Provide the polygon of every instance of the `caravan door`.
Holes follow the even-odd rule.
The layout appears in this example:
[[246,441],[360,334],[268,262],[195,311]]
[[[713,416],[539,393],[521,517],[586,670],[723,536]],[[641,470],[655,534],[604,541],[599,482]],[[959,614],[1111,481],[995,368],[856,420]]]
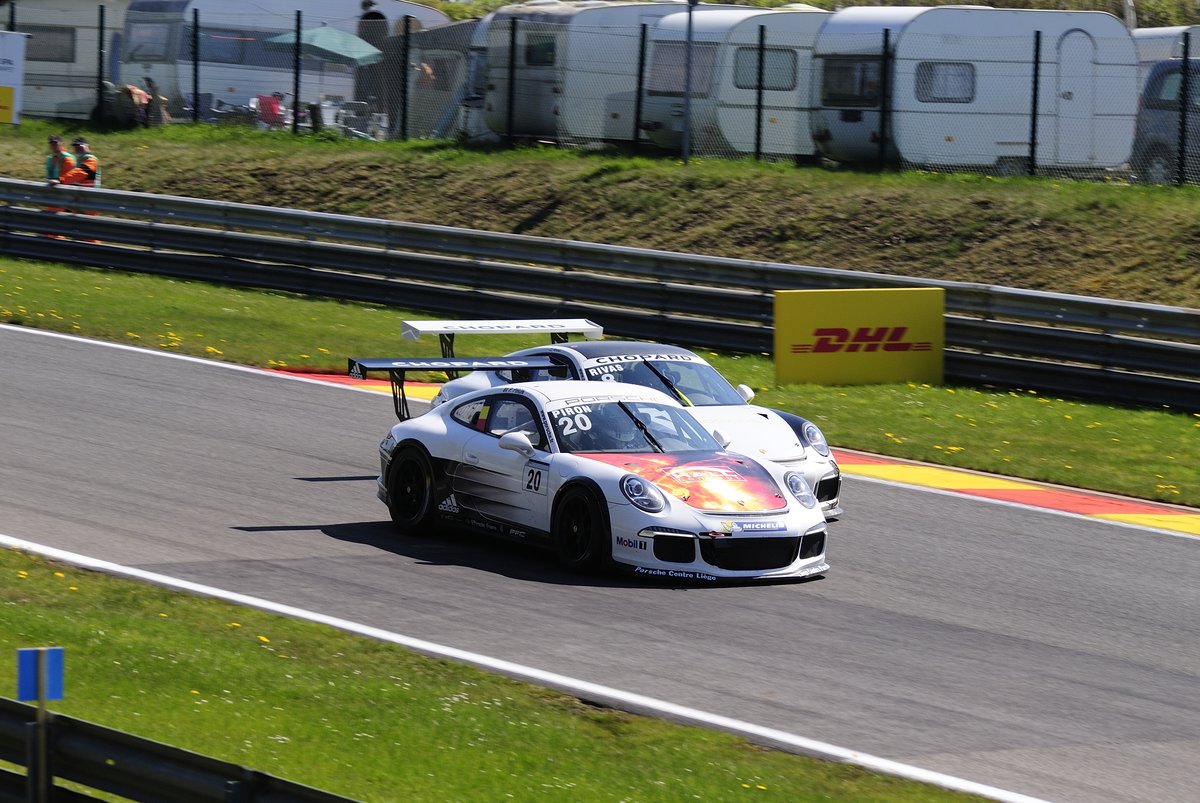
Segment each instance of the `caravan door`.
[[1088,33],[1075,28],[1059,38],[1057,53],[1057,78],[1055,103],[1056,133],[1056,163],[1060,165],[1091,165],[1097,161],[1095,144],[1096,86],[1096,43]]

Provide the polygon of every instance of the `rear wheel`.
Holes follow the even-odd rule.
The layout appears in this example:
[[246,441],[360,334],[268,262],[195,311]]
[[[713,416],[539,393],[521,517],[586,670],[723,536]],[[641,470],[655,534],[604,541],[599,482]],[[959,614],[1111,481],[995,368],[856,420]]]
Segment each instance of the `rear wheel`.
[[605,513],[593,492],[583,487],[573,487],[564,492],[555,505],[552,526],[552,536],[558,559],[569,569],[583,573],[592,573],[606,567],[611,555],[611,532]]
[[1155,149],[1138,157],[1135,161],[1134,167],[1139,181],[1145,184],[1167,184],[1174,182],[1175,172],[1175,157],[1167,151],[1162,149]]
[[410,532],[424,528],[432,524],[435,512],[435,479],[430,459],[423,449],[416,446],[406,446],[400,448],[393,458],[389,472],[388,493],[388,507],[393,522],[399,530]]

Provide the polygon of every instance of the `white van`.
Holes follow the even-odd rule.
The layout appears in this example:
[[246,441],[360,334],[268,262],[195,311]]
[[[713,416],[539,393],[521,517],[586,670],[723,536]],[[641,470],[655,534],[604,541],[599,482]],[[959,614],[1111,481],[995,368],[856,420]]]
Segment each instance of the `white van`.
[[[692,151],[722,154],[753,154],[759,142],[762,154],[808,157],[815,153],[810,116],[813,110],[812,58],[818,32],[831,13],[811,6],[795,5],[778,9],[713,7],[696,10],[692,15],[692,68],[689,147]],[[677,152],[681,149],[685,114],[687,12],[681,12],[662,18],[653,33],[642,125],[657,146]],[[762,122],[757,121],[760,30],[763,39]]]
[[[839,162],[882,162],[941,167],[983,167],[1003,173],[1027,170],[1032,127],[1035,35],[1040,33],[1035,159],[1038,167],[1077,168],[1116,168],[1130,156],[1137,111],[1137,61],[1131,33],[1118,18],[1103,12],[944,7],[857,7],[840,10],[828,19],[818,39],[819,109],[814,116],[814,136],[824,156]],[[888,34],[889,59],[882,57],[885,30]],[[885,79],[891,93],[880,92]]]

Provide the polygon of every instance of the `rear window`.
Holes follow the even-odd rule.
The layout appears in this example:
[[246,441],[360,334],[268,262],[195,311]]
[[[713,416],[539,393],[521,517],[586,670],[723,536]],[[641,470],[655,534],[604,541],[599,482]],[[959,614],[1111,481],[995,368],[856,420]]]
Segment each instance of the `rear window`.
[[880,102],[880,87],[881,65],[879,58],[855,59],[833,58],[825,60],[822,76],[821,97],[823,106],[832,107],[871,107],[878,106]]

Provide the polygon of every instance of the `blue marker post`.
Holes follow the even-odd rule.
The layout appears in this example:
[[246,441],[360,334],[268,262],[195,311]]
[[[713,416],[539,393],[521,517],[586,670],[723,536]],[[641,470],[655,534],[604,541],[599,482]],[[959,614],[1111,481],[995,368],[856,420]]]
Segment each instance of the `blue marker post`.
[[64,698],[64,649],[60,647],[17,649],[17,698],[21,701],[37,700],[38,706],[36,729],[36,749],[32,757],[36,765],[29,777],[30,800],[34,803],[47,803],[50,799],[50,782],[48,770],[48,717],[46,707],[47,700],[59,700]]

